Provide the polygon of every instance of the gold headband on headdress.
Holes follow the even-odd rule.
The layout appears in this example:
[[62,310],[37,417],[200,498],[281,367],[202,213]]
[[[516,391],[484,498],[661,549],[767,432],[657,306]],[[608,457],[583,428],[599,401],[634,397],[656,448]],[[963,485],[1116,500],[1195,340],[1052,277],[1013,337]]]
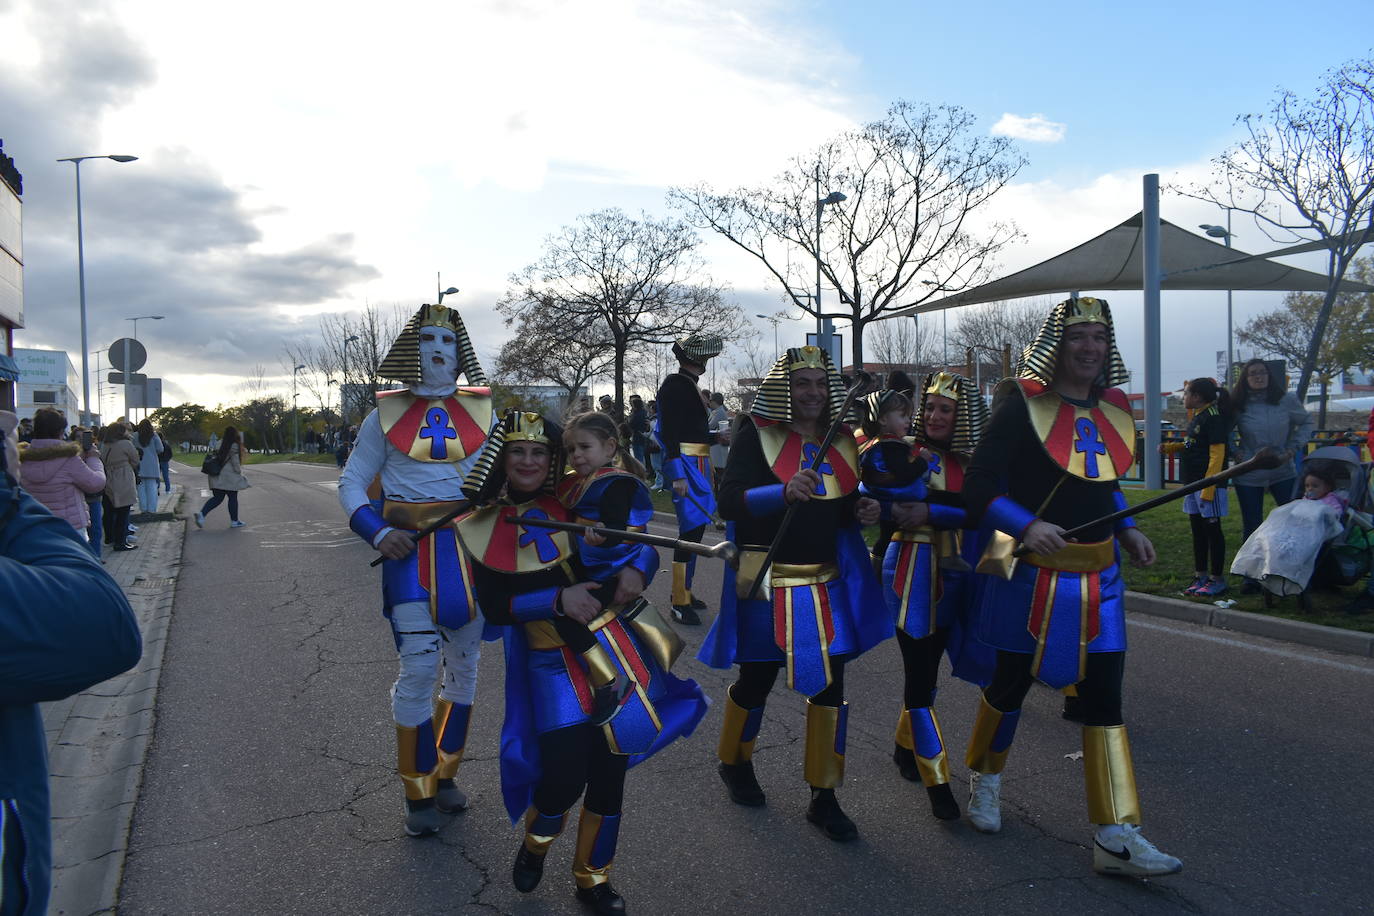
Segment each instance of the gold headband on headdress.
[[788,366],[788,370],[805,369],[819,369],[824,371],[828,369],[828,361],[824,360],[822,356],[823,352],[820,348],[812,345],[808,345],[798,348],[793,348],[788,351],[791,360]]
[[1099,323],[1111,328],[1110,318],[1104,312],[1105,300],[1089,297],[1068,300],[1068,307],[1065,312],[1064,327],[1084,323]]
[[408,386],[418,386],[422,379],[419,352],[419,332],[422,327],[436,327],[451,330],[455,333],[459,372],[464,375],[469,385],[486,386],[487,380],[477,360],[473,346],[460,315],[457,310],[446,306],[425,304],[420,307],[407,323],[378,367],[377,373],[380,377],[399,381]]
[[948,398],[957,402],[960,398],[961,388],[959,384],[960,376],[943,371],[932,373],[928,376],[922,394],[924,403],[924,397],[932,394]]
[[543,416],[537,413],[529,412],[518,412],[513,414],[513,419],[508,416],[508,427],[505,432],[505,442],[529,442],[546,445],[550,445],[550,439],[547,433]]

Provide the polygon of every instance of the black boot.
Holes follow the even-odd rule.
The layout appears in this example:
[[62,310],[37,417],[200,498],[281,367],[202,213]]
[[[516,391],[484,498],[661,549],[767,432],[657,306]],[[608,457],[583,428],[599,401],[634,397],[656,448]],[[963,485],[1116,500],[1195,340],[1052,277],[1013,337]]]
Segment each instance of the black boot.
[[926,787],[933,815],[939,820],[958,820],[961,815],[959,806],[948,783],[943,783]]
[[893,761],[898,767],[901,775],[906,780],[915,782],[921,779],[919,770],[917,766],[913,750],[905,748],[898,744],[894,744]]
[[1086,720],[1081,697],[1075,696],[1066,696],[1064,699],[1062,718],[1066,720],[1082,724]]
[[590,724],[598,727],[607,724],[620,712],[624,698],[636,685],[626,677],[619,677],[605,685],[595,688],[593,695],[593,709],[587,718]]
[[607,881],[589,888],[577,888],[576,895],[578,900],[590,907],[592,911],[600,916],[622,916],[627,913],[624,898],[615,891]]
[[679,623],[690,626],[701,625],[701,619],[695,608],[691,604],[675,605],[671,605],[671,613],[674,620]]
[[811,801],[806,814],[807,820],[816,825],[824,831],[827,837],[837,842],[847,842],[856,839],[858,835],[857,827],[849,817],[842,811],[833,789],[820,789],[811,787]]
[[719,764],[718,771],[728,790],[731,800],[740,805],[752,807],[763,806],[766,802],[766,796],[756,778],[751,760],[738,764]]
[[531,852],[522,841],[512,871],[512,879],[514,887],[521,893],[528,893],[534,890],[540,882],[543,873],[546,855]]

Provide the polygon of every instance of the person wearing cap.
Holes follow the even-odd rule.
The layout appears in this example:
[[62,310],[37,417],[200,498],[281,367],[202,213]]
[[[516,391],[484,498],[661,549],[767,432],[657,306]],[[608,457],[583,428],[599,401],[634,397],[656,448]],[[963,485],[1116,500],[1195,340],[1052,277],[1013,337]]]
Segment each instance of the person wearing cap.
[[[819,449],[845,401],[844,383],[823,350],[810,346],[786,350],[764,379],[747,422],[740,422],[721,485],[721,511],[727,522],[727,538],[740,547],[739,574],[727,567],[719,613],[697,657],[717,669],[738,666],[738,678],[727,690],[718,749],[719,773],[733,802],[746,806],[761,806],[767,801],[751,764],[767,698],[780,672],[785,671],[786,685],[807,698],[803,774],[811,795],[806,817],[834,841],[855,840],[858,829],[841,808],[835,793],[844,778],[847,705],[844,700],[844,670],[848,661],[893,635],[892,619],[885,607],[859,526],[878,522],[879,503],[859,495],[858,455],[852,432],[844,425],[824,456]],[[765,581],[755,589],[769,547],[779,540]],[[794,514],[785,532],[781,528],[790,506]]]
[[[723,344],[720,337],[694,335],[677,340],[672,350],[679,363],[679,370],[665,378],[657,393],[657,418],[653,433],[662,450],[663,478],[671,487],[681,540],[699,543],[716,510],[709,448],[718,442],[728,443],[728,434],[712,431],[708,424],[708,411],[698,384],[709,360],[721,352]],[[684,550],[676,550],[673,557],[672,574],[672,616],[679,623],[699,626],[706,605],[691,593],[696,556]]]
[[[458,311],[445,306],[423,305],[407,323],[378,369],[378,376],[403,382],[407,388],[378,394],[378,406],[361,424],[338,488],[340,502],[350,521],[350,527],[382,555],[383,611],[391,625],[399,657],[399,672],[392,690],[392,712],[396,727],[398,771],[406,797],[405,831],[413,837],[433,835],[443,824],[442,814],[464,810],[468,800],[454,782],[463,755],[474,696],[483,622],[472,598],[471,570],[456,542],[452,523],[417,541],[414,534],[463,505],[462,481],[486,438],[492,419],[490,391]],[[383,499],[375,504],[367,490],[378,477]],[[455,384],[461,374],[473,388]],[[439,684],[439,702],[432,699]]]
[[[625,901],[610,883],[621,822],[626,771],[694,730],[708,706],[697,682],[676,678],[669,670],[681,644],[669,625],[638,597],[658,567],[653,547],[624,543],[627,562],[610,578],[597,579],[588,564],[589,553],[573,534],[528,523],[536,520],[572,522],[578,511],[558,500],[556,483],[563,471],[563,430],[539,414],[510,410],[493,431],[464,486],[477,508],[458,523],[458,538],[471,559],[478,602],[487,622],[500,628],[506,655],[505,705],[500,758],[502,796],[512,823],[524,823],[524,833],[511,870],[512,885],[524,894],[541,884],[547,853],[565,827],[572,807],[582,798],[571,865],[576,897],[595,914],[626,913]],[[591,633],[616,679],[632,686],[611,721],[594,725],[594,676],[588,654],[573,651],[565,637],[571,620]],[[605,531],[622,527],[608,519]]]
[[[1097,872],[1141,877],[1171,874],[1182,870],[1179,859],[1161,852],[1140,833],[1140,807],[1122,710],[1126,634],[1120,552],[1124,550],[1139,566],[1154,563],[1155,549],[1131,518],[1096,526],[1067,542],[1064,531],[1104,517],[1126,505],[1118,482],[1134,462],[1135,422],[1121,384],[1129,378],[1115,342],[1110,311],[1104,299],[1073,298],[1056,305],[1022,355],[1021,376],[998,384],[992,417],[966,474],[963,493],[970,522],[993,526],[1001,534],[991,539],[978,566],[986,575],[979,627],[981,639],[998,651],[992,682],[984,689],[965,760],[973,773],[968,815],[975,828],[985,833],[1000,830],[1000,783],[1025,697],[1035,679],[1056,690],[1075,685],[1082,717],[1083,765],[1089,822],[1093,825],[1093,867]],[[1012,563],[1009,547],[1016,541],[1031,552]]]

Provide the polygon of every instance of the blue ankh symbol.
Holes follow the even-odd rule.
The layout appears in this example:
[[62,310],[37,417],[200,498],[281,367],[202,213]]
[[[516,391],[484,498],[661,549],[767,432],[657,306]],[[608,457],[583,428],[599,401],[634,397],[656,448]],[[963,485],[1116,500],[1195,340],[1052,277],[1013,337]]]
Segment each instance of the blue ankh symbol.
[[932,450],[928,462],[928,469],[927,473],[928,477],[936,477],[942,473],[941,454]]
[[430,459],[435,460],[444,460],[447,456],[447,445],[445,440],[458,438],[457,432],[451,427],[448,414],[444,409],[436,407],[431,409],[425,414],[426,426],[419,431],[419,438],[430,440]]
[[819,446],[813,443],[804,443],[803,448],[803,456],[806,467],[811,467],[821,475],[821,481],[814,494],[820,496],[826,495],[825,482],[825,475],[833,475],[833,466],[827,461],[821,461],[818,465],[815,460],[819,450]]
[[1087,417],[1081,417],[1075,421],[1075,430],[1077,437],[1074,443],[1074,451],[1084,454],[1085,475],[1089,478],[1097,478],[1099,474],[1097,456],[1106,454],[1108,448],[1101,440],[1095,423]]
[[[539,527],[529,527],[521,525],[522,534],[519,539],[518,546],[523,548],[533,544],[540,562],[548,563],[558,558],[559,551],[555,543],[552,530]],[[532,509],[522,514],[521,518],[540,519],[546,520],[550,517],[540,509]]]

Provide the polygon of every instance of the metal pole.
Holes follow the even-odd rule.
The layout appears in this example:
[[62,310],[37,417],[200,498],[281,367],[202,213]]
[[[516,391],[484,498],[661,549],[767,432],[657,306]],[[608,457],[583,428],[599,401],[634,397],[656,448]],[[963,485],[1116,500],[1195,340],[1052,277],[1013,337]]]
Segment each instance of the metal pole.
[[80,175],[80,159],[74,161],[78,231],[78,265],[82,366],[83,394],[82,409],[86,416],[83,426],[88,425],[91,419],[89,400],[89,386],[88,335],[86,298],[84,276],[84,238]]
[[299,435],[299,420],[297,407],[296,403],[297,399],[297,380],[298,370],[293,369],[293,449],[295,454],[300,454]]
[[815,171],[815,188],[816,206],[815,229],[815,295],[814,302],[818,323],[817,340],[823,352],[829,354],[830,350],[829,327],[829,321],[822,317],[821,292],[821,258],[820,254],[821,240],[821,217],[823,207],[819,193],[820,188],[819,179],[820,168],[818,160]]
[[[1230,385],[1234,362],[1233,337],[1232,292],[1228,287],[1227,294],[1227,349],[1226,376],[1221,383],[1223,387]],[[1227,230],[1225,240],[1225,245],[1228,250],[1232,247],[1231,224],[1232,210],[1228,207],[1226,211],[1227,215]]]
[[1161,388],[1161,295],[1159,178],[1157,173],[1149,173],[1143,177],[1143,210],[1142,245],[1144,360],[1144,483],[1147,489],[1160,489],[1162,485],[1162,465],[1159,453],[1161,412],[1158,399]]
[[[123,346],[124,378],[124,416],[127,422],[132,419],[130,415],[130,389],[132,382],[132,374],[130,367],[132,363],[131,356],[130,338],[125,336]],[[137,319],[134,319],[134,335],[137,331]]]

